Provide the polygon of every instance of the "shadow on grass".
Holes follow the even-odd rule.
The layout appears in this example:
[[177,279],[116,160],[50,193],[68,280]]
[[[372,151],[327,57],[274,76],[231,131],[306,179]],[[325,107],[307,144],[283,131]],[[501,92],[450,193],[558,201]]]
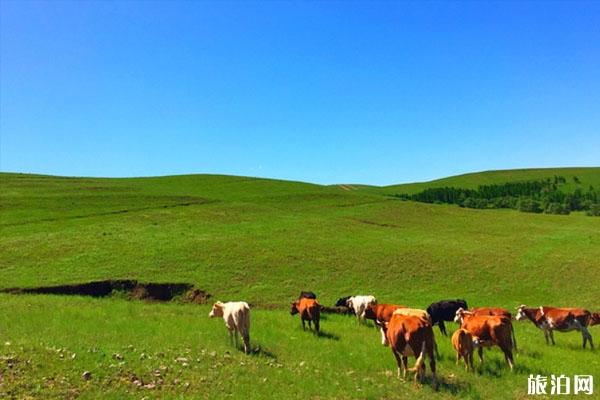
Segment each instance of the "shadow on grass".
[[317,337],[326,339],[335,340],[337,341],[340,340],[340,336],[332,333],[330,333],[322,330],[316,333],[316,335]]
[[[477,393],[471,383],[465,382],[450,381],[438,376],[437,381],[437,392],[447,393],[454,396],[458,396],[461,398],[474,397],[472,396],[467,396],[467,394],[476,395]],[[431,385],[431,377],[427,377],[425,380],[424,385]]]
[[[261,345],[257,345],[257,346],[253,348],[251,352],[249,354],[250,356],[259,357],[261,356],[275,360],[277,359],[277,355],[263,348],[262,347]],[[243,351],[243,348],[239,350]]]

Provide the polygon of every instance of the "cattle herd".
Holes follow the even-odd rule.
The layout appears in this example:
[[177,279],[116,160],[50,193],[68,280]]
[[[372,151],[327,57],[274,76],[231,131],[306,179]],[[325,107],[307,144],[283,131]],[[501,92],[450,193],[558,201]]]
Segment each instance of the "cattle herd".
[[[445,322],[452,321],[459,323],[460,327],[453,334],[451,338],[452,345],[456,352],[457,365],[463,358],[467,371],[473,370],[473,352],[477,349],[479,359],[483,363],[483,347],[496,346],[500,348],[510,369],[514,367],[513,350],[518,350],[512,322],[513,316],[507,309],[495,307],[479,307],[469,309],[465,300],[444,300],[433,303],[425,310],[411,308],[403,305],[387,304],[380,304],[373,295],[359,295],[340,298],[333,308],[324,307],[318,303],[315,293],[303,291],[295,302],[291,302],[291,315],[299,314],[303,328],[306,329],[306,323],[316,333],[320,333],[320,313],[326,310],[357,315],[358,323],[363,324],[368,320],[372,320],[381,332],[382,345],[390,347],[397,363],[398,377],[406,378],[407,372],[414,372],[414,381],[423,381],[425,374],[425,363],[428,359],[432,377],[432,385],[436,388],[436,360],[439,356],[432,326],[438,325],[441,335],[447,336]],[[600,324],[600,312],[592,313],[582,308],[559,308],[543,306],[536,308],[530,308],[525,305],[517,307],[516,321],[529,320],[544,332],[546,343],[554,342],[553,330],[564,332],[576,330],[582,333],[584,349],[588,341],[593,350],[592,337],[588,330],[589,326]],[[231,339],[237,346],[238,334],[242,337],[245,353],[250,352],[249,336],[250,322],[250,306],[245,302],[216,302],[213,306],[209,317],[223,317]],[[417,359],[413,368],[408,368],[408,356],[413,356]]]

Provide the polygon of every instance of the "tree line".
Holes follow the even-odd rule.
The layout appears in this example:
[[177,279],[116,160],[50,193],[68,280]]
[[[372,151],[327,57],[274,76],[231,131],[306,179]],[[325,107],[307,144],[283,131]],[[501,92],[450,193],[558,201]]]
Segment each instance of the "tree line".
[[[585,192],[581,187],[577,187],[572,193],[566,193],[559,188],[566,183],[566,179],[560,175],[549,179],[505,183],[501,184],[480,185],[477,190],[452,187],[430,188],[415,194],[397,194],[393,196],[403,199],[427,203],[456,204],[462,207],[480,209],[487,209],[510,208],[525,212],[557,214],[568,214],[572,211],[585,211],[588,216],[600,216],[600,194],[591,184]],[[572,177],[575,183],[580,184],[578,177]]]

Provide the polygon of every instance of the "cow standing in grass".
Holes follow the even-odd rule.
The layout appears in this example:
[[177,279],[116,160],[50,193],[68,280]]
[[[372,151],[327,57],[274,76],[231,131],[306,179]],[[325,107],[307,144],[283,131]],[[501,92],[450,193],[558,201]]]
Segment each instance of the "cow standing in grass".
[[460,328],[453,333],[451,340],[457,356],[456,361],[457,366],[462,357],[464,359],[465,365],[467,371],[474,370],[473,361],[473,353],[475,346],[478,346],[478,340],[473,338],[472,334],[465,329]]
[[441,333],[445,336],[447,336],[446,328],[444,322],[445,321],[453,321],[456,315],[456,311],[460,308],[467,310],[467,301],[460,299],[454,300],[443,300],[433,303],[429,305],[426,310],[431,317],[433,325],[438,324]]
[[565,332],[576,330],[581,332],[583,341],[583,348],[585,348],[588,340],[592,350],[594,347],[592,337],[587,328],[592,320],[592,314],[587,310],[579,308],[557,308],[544,306],[537,308],[529,308],[525,305],[522,305],[517,308],[517,321],[528,319],[533,322],[535,326],[543,330],[547,345],[551,341],[553,346],[555,343],[553,333],[554,330]]
[[309,328],[313,329],[311,325],[313,322],[317,334],[320,330],[320,317],[321,305],[314,299],[303,298],[291,303],[291,308],[290,315],[300,314],[303,330],[305,330],[305,322],[308,320]]
[[370,295],[358,295],[356,296],[351,296],[347,301],[347,306],[353,310],[357,317],[358,321],[364,323],[365,321],[365,312],[368,306],[377,304],[377,300],[374,296]]
[[[483,315],[492,316],[499,316],[504,317],[512,321],[512,314],[506,309],[498,307],[476,307],[469,310],[469,312],[475,315],[479,316]],[[511,322],[511,331],[514,349],[517,352],[517,346],[516,337],[514,331],[514,327]]]
[[245,302],[229,302],[225,303],[221,302],[215,302],[208,317],[222,317],[229,332],[230,340],[235,341],[236,348],[238,345],[238,333],[242,337],[244,345],[244,351],[247,355],[250,351],[250,340],[249,336],[250,324],[250,310],[249,305]]
[[[398,373],[398,379],[401,375],[405,378],[408,371],[415,372],[415,383],[419,378],[422,383],[425,375],[425,359],[429,357],[429,363],[432,374],[432,385],[436,389],[436,361],[434,355],[434,349],[437,347],[435,341],[432,326],[428,320],[415,316],[410,316],[394,314],[386,325],[386,333],[389,344],[397,363]],[[416,356],[416,361],[414,367],[409,370],[407,362],[409,356]]]
[[490,347],[496,345],[503,351],[506,360],[511,370],[514,368],[514,361],[512,351],[514,347],[512,339],[512,324],[509,318],[498,316],[491,316],[487,315],[479,316],[474,315],[468,311],[459,308],[456,313],[455,322],[460,322],[461,328],[468,331],[479,342],[478,353],[481,362],[483,362],[483,347]]

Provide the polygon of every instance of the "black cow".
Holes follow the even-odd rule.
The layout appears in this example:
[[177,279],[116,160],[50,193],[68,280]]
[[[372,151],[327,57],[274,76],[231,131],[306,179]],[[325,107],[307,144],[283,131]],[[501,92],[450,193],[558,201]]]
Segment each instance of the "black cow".
[[303,298],[312,299],[316,299],[317,297],[317,296],[314,292],[310,291],[301,291],[300,295],[298,298],[299,300]]
[[354,314],[354,311],[352,307],[348,307],[347,301],[351,296],[346,296],[348,297],[339,298],[336,303],[335,305],[341,313],[348,314]]
[[443,321],[453,321],[456,316],[456,312],[460,307],[467,311],[467,304],[465,300],[459,299],[455,300],[444,300],[433,303],[427,308],[427,312],[428,312],[431,318],[433,325],[438,324],[440,331],[443,335],[447,336],[446,329]]

